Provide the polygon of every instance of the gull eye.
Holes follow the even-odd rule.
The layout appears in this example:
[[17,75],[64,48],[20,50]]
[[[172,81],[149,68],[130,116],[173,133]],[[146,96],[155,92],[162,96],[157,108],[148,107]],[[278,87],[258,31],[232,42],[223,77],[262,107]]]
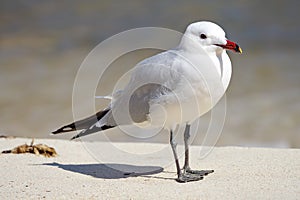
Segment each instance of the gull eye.
[[208,37],[204,34],[201,34],[200,37],[202,39],[206,39]]

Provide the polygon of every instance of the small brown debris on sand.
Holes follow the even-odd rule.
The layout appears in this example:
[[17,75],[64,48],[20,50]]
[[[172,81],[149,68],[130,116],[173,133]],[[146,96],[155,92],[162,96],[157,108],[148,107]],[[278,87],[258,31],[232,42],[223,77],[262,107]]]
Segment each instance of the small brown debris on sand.
[[54,157],[58,155],[53,147],[50,147],[44,144],[39,144],[33,145],[34,141],[34,139],[32,139],[32,141],[30,145],[25,144],[23,145],[18,146],[10,150],[8,150],[2,151],[3,154],[14,153],[12,154],[30,153],[37,155],[42,155],[46,157]]
[[10,136],[4,135],[0,135],[0,138],[9,139],[13,139],[17,137],[14,136]]

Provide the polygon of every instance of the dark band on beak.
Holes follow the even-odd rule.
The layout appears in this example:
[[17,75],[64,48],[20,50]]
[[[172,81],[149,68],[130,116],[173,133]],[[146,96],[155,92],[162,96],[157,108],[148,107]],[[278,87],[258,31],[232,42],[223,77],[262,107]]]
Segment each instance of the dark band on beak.
[[239,47],[240,46],[236,44],[236,47],[233,49],[238,53],[242,53],[242,49]]

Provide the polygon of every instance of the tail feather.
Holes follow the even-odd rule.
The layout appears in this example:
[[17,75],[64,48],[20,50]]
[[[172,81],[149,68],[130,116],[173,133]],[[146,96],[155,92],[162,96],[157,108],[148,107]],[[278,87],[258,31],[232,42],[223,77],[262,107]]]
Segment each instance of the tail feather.
[[[84,131],[87,131],[91,127],[98,121],[108,113],[110,109],[106,109],[98,112],[94,115],[89,117],[72,123],[64,126],[52,132],[53,134],[57,134],[61,133],[68,132],[85,129]],[[98,126],[97,128],[99,128]]]

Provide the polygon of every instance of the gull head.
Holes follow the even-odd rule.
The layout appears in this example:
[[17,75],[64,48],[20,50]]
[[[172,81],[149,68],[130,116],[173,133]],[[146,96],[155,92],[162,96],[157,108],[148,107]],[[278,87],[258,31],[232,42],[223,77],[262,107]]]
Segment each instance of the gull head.
[[204,49],[207,53],[214,53],[219,54],[223,52],[225,50],[231,50],[238,53],[242,53],[242,49],[236,43],[231,41],[226,38],[226,36],[225,32],[221,27],[214,23],[206,21],[202,21],[200,22],[196,22],[189,25],[186,30],[184,34],[184,36],[181,42],[181,46],[185,48],[186,49],[200,48]]

